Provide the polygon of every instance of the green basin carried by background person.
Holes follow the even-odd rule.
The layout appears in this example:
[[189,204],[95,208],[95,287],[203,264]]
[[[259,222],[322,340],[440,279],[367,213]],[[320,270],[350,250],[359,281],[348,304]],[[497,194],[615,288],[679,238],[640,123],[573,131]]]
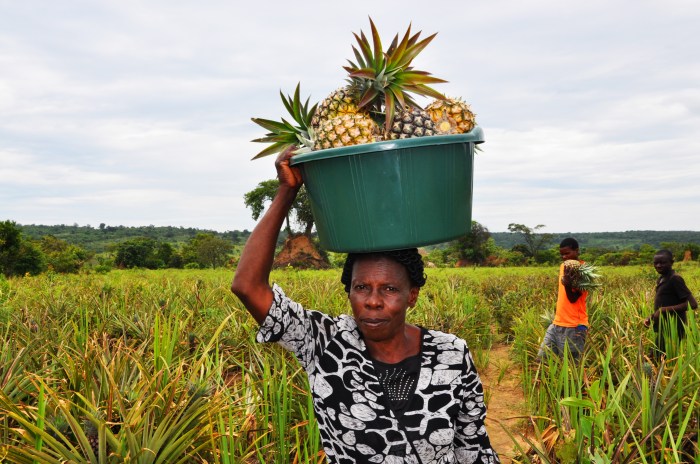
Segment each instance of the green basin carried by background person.
[[474,145],[483,142],[483,131],[478,126],[468,133],[405,139],[321,150],[294,156],[289,164],[300,168],[308,192],[320,242],[326,250],[341,252],[364,252],[408,248],[450,241],[471,231],[471,218]]

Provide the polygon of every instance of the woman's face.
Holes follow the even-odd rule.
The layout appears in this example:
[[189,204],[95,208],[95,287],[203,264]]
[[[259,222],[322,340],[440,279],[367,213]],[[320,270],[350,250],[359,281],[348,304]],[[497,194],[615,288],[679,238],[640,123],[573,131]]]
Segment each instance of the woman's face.
[[354,262],[349,297],[355,319],[365,339],[372,341],[386,341],[404,334],[405,317],[407,308],[415,305],[419,292],[419,288],[411,286],[407,270],[400,264],[388,258],[382,256],[361,258]]

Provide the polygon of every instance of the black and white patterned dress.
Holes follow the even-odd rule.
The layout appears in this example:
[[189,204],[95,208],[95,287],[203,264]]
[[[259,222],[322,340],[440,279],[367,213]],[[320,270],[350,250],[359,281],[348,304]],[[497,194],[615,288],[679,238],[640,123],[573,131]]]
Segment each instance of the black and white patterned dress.
[[498,463],[498,457],[491,447],[484,423],[486,413],[482,386],[465,341],[453,335],[431,330],[424,330],[420,356],[421,362],[416,388],[399,417],[392,411],[354,318],[349,315],[333,317],[318,311],[307,310],[287,297],[279,286],[273,285],[274,301],[257,335],[257,342],[276,342],[294,353],[307,372],[322,440],[329,462],[341,464],[368,463],[405,464]]

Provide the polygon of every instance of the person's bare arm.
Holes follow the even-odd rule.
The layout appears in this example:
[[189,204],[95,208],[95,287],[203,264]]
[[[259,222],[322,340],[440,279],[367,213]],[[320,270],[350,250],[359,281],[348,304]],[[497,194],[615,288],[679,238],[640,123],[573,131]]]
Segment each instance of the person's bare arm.
[[570,276],[565,272],[562,278],[562,283],[565,289],[566,294],[568,299],[571,303],[575,303],[582,294],[581,291],[572,287],[572,280]]
[[686,310],[690,304],[691,309],[695,310],[698,308],[698,304],[696,300],[692,294],[691,294],[686,302],[680,303],[676,305],[661,307],[656,310],[651,316],[647,317],[644,321],[644,325],[648,327],[652,321],[656,321],[660,317],[661,313],[666,312],[674,312]]
[[686,310],[690,304],[691,309],[695,310],[698,306],[697,302],[694,297],[690,295],[689,299],[685,302],[670,306],[661,307],[656,310],[651,317],[653,320],[657,320],[661,313],[668,312],[674,312]]
[[241,301],[256,321],[261,324],[267,315],[273,299],[273,294],[269,281],[269,277],[274,257],[274,253],[280,229],[295,199],[299,189],[303,183],[299,169],[289,166],[289,160],[295,147],[291,147],[280,154],[275,163],[280,183],[278,191],[269,208],[255,227],[248,239],[242,252],[231,286],[231,290]]

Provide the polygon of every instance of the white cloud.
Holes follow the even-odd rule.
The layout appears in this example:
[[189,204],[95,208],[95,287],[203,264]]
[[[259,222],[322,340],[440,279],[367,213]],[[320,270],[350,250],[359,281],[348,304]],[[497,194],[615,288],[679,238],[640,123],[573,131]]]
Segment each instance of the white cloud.
[[544,0],[524,3],[511,0],[464,2],[449,0],[436,8],[425,8],[424,2],[406,0],[398,12],[394,4],[362,0],[351,9],[332,2],[273,2],[245,5],[218,0],[195,4],[182,2],[30,1],[5,3],[0,25],[0,214],[21,223],[84,223],[182,225],[223,230],[252,228],[254,224],[241,198],[259,182],[274,176],[272,158],[249,161],[264,146],[249,142],[265,132],[250,121],[251,116],[276,119],[284,113],[278,92],[291,93],[299,81],[304,95],[317,102],[343,83],[345,59],[352,57],[353,32],[369,31],[368,15],[372,15],[386,43],[411,22],[414,32],[439,33],[414,65],[450,82],[437,88],[470,102],[486,135],[483,153],[476,155],[474,218],[494,231],[505,230],[508,223],[545,224],[549,231],[588,231],[646,229],[696,229],[700,195],[695,187],[700,143],[696,140],[700,117],[700,64],[697,59],[699,5],[685,0],[563,3]]

